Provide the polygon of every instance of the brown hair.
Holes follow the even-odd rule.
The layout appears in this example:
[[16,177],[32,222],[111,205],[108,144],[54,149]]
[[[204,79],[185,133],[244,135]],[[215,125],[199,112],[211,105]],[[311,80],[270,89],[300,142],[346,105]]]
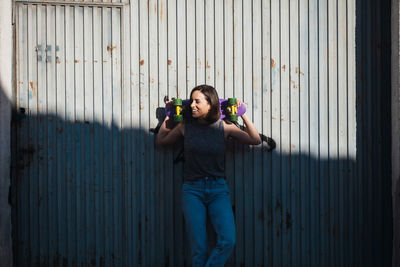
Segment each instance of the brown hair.
[[190,104],[192,103],[193,99],[192,100],[192,95],[194,91],[200,91],[205,97],[207,101],[210,105],[211,107],[208,113],[205,118],[205,120],[211,124],[212,123],[216,122],[220,117],[220,106],[218,94],[214,87],[207,85],[199,85],[192,89],[192,90],[190,94]]

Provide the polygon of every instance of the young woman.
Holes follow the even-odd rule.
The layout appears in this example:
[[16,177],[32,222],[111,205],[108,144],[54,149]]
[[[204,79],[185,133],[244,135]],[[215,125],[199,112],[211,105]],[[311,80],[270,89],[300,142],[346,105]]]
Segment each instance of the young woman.
[[[160,128],[156,141],[158,145],[172,144],[184,137],[184,152],[185,158],[183,175],[184,181],[182,192],[183,211],[191,247],[192,263],[194,267],[201,266],[224,266],[233,249],[235,242],[235,226],[228,188],[225,179],[225,141],[231,136],[241,143],[257,145],[262,142],[257,130],[246,114],[241,115],[247,131],[243,131],[233,124],[219,119],[220,115],[218,94],[213,87],[206,85],[201,85],[194,88],[190,95],[190,105],[193,118],[180,123],[171,130],[167,128],[166,123],[170,118],[166,117]],[[217,235],[217,243],[211,254],[208,256],[206,227],[207,213]],[[238,105],[242,104],[238,100]]]

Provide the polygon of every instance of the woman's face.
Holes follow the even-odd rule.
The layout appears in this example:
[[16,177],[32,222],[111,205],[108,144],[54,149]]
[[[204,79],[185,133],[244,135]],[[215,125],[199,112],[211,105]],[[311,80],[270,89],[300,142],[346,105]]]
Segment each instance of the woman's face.
[[200,119],[204,119],[208,113],[211,108],[211,106],[208,102],[204,94],[197,90],[192,93],[192,102],[190,106],[192,111],[192,116],[195,118]]

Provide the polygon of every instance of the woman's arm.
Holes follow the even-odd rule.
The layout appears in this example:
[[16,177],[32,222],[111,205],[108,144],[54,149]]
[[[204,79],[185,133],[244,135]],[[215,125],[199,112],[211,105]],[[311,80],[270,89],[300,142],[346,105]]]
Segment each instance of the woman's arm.
[[167,115],[161,126],[158,133],[156,140],[156,144],[159,145],[165,145],[172,144],[178,141],[184,134],[184,129],[183,124],[182,122],[172,129],[167,128],[166,124],[169,119],[170,119]]
[[[246,127],[247,132],[240,129],[235,125],[233,124],[225,124],[224,129],[227,134],[227,136],[230,136],[234,138],[238,141],[245,144],[257,145],[261,144],[262,141],[257,129],[256,128],[249,118],[248,118],[246,114],[244,114],[241,116]],[[238,101],[238,106],[240,106],[242,102]]]

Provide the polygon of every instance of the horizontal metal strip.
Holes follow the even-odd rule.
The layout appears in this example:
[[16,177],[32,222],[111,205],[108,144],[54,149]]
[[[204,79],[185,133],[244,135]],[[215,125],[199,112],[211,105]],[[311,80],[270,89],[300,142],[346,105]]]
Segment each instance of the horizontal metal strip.
[[75,6],[83,6],[104,7],[122,7],[125,5],[129,5],[129,3],[124,3],[104,2],[94,2],[74,1],[56,1],[31,0],[16,0],[15,2],[18,4],[33,4],[50,5],[54,5]]

